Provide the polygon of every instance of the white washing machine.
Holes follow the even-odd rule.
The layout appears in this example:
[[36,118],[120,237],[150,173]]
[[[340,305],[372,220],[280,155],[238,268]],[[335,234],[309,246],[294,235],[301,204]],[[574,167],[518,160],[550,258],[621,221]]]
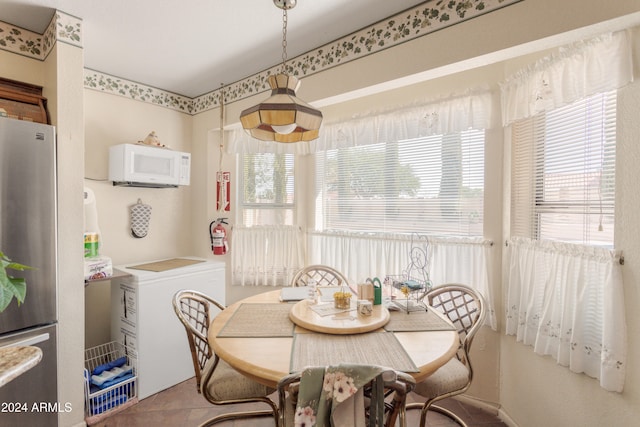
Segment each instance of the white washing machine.
[[[184,327],[175,314],[172,303],[173,296],[179,290],[185,289],[202,291],[225,305],[225,262],[201,259],[193,257],[183,257],[179,259],[130,264],[126,266],[116,266],[114,276],[121,274],[127,275],[111,279],[112,314],[111,319],[111,340],[120,342],[138,351],[138,397],[142,399],[175,385],[194,376],[192,360]],[[160,263],[170,263],[182,260],[199,261],[193,264],[161,271],[153,271],[138,269],[131,267]]]

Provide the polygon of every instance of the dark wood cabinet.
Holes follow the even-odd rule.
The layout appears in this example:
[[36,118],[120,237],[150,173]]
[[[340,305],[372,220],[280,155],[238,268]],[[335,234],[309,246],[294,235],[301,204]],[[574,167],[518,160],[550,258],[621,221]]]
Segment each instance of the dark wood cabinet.
[[46,105],[47,101],[42,95],[42,87],[26,83],[19,82],[3,78],[0,78],[0,109],[5,110],[7,117],[18,119],[48,124],[50,124],[50,120]]

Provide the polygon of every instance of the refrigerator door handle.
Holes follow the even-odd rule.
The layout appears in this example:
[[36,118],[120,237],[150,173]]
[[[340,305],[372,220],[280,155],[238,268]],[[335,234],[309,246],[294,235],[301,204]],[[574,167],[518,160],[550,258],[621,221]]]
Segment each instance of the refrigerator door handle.
[[27,338],[22,340],[9,343],[8,345],[2,346],[2,348],[5,348],[21,346],[32,346],[39,343],[47,341],[50,337],[50,333],[45,333]]

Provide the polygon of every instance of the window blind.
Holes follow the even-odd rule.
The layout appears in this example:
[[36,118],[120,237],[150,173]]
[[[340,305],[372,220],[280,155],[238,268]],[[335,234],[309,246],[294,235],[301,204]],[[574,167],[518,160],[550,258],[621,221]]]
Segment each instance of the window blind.
[[242,186],[241,201],[243,226],[263,225],[293,225],[295,202],[294,169],[294,158],[293,154],[258,153],[256,154],[243,154],[242,159]]
[[394,142],[329,150],[316,154],[316,229],[328,231],[389,232],[401,233],[417,232],[435,235],[468,236],[482,236],[484,180],[484,130],[470,130],[462,132],[444,135],[437,135]]
[[547,239],[609,247],[613,246],[615,183],[616,97],[615,90],[606,93],[594,95],[566,106],[538,114],[530,118],[516,122],[513,126],[512,175],[512,195],[511,214],[513,235],[537,239]]

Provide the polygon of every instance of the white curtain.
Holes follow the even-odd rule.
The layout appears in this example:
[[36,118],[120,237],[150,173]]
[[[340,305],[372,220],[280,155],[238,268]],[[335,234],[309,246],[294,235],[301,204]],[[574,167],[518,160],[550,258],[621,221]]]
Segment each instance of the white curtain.
[[560,364],[577,373],[583,373],[600,380],[601,386],[607,390],[619,392],[623,389],[626,365],[626,330],[622,276],[618,255],[613,251],[601,248],[549,241],[542,241],[513,237],[508,241],[508,274],[505,299],[506,315],[506,334],[517,336],[517,340],[533,347],[536,353],[552,356]]
[[339,232],[309,232],[309,247],[308,252],[310,264],[324,264],[340,270],[353,283],[363,282],[366,278],[379,277],[382,281],[385,276],[401,276],[406,274],[411,261],[410,256],[411,249],[417,245],[425,249],[427,253],[428,274],[434,286],[447,283],[461,283],[471,286],[480,292],[486,300],[488,315],[485,323],[497,331],[493,298],[488,275],[488,264],[491,254],[491,242],[480,238],[442,238],[421,236],[419,241],[406,234],[386,234]]
[[433,258],[431,263],[430,276],[434,284],[457,283],[470,285],[482,294],[487,306],[487,313],[485,324],[489,325],[496,332],[497,324],[494,301],[491,284],[489,277],[489,264],[492,257],[492,243],[482,238],[429,238],[433,251]]
[[229,131],[227,153],[260,153],[258,152],[289,153],[303,155],[332,149],[396,141],[427,136],[454,133],[470,129],[490,129],[492,122],[493,101],[492,94],[487,90],[476,89],[461,95],[453,95],[447,98],[430,101],[422,104],[389,111],[363,114],[343,122],[331,123],[323,123],[320,130],[320,137],[314,141],[288,144],[260,141],[250,137],[243,129]]
[[579,42],[569,46],[561,48],[558,54],[545,57],[528,68],[524,69],[510,77],[501,84],[502,110],[502,123],[506,126],[517,120],[529,117],[541,112],[551,110],[597,93],[613,90],[621,87],[633,80],[633,65],[631,43],[626,30],[603,35],[593,39]]
[[[265,153],[286,154],[305,155],[310,153],[311,146],[315,141],[308,142],[304,141],[295,143],[280,143],[272,141],[264,141],[253,138],[241,128],[228,130],[226,138],[227,142],[225,146],[227,154],[246,154]],[[321,127],[321,133],[322,131],[324,127]]]
[[299,227],[289,226],[256,226],[250,227],[234,226],[231,237],[232,269],[232,284],[237,285],[256,285],[287,286],[291,283],[294,273],[304,266],[304,234]]

